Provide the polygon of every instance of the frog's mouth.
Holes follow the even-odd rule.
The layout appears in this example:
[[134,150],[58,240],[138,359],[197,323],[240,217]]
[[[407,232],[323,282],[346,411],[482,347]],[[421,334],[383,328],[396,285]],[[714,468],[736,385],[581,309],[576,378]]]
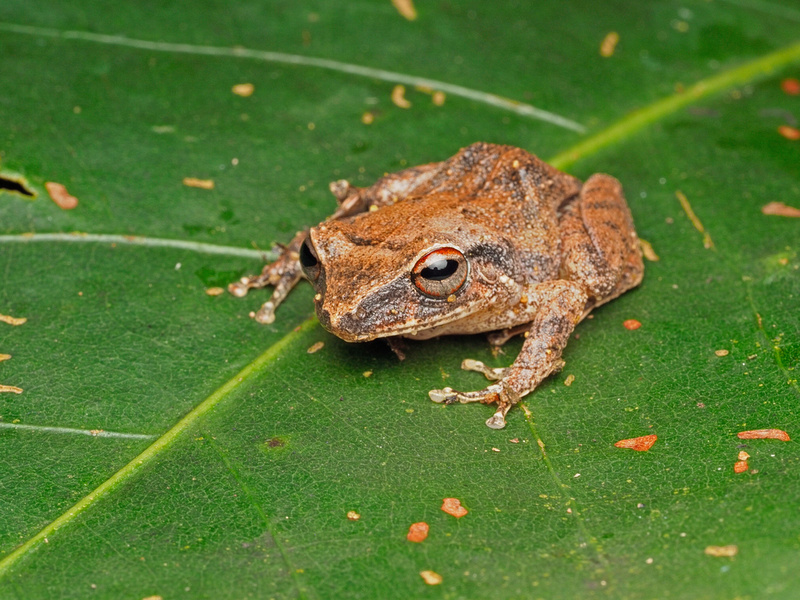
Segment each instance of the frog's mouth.
[[447,327],[485,308],[484,302],[467,302],[455,306],[445,300],[434,302],[428,300],[421,302],[412,309],[401,310],[389,308],[386,303],[371,307],[372,302],[364,302],[357,307],[355,311],[332,315],[326,308],[323,299],[316,304],[318,318],[325,329],[347,342],[365,342],[380,338],[402,336],[426,339],[446,333],[465,333],[456,327]]

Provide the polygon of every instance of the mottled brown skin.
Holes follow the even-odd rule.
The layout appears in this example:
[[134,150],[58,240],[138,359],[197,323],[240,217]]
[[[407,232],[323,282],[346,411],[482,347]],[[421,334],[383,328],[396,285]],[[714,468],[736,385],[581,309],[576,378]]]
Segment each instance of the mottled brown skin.
[[[549,375],[563,367],[562,352],[575,325],[593,309],[641,283],[643,263],[632,219],[618,180],[599,173],[583,182],[552,167],[522,149],[477,142],[449,159],[387,175],[368,188],[356,188],[341,180],[330,185],[341,206],[330,218],[307,233],[298,233],[276,262],[265,267],[261,275],[243,279],[228,288],[236,295],[244,295],[251,288],[276,285],[274,294],[255,316],[261,322],[272,322],[275,308],[301,276],[299,254],[306,237],[313,267],[306,270],[316,290],[315,307],[322,326],[344,340],[353,342],[398,336],[422,340],[440,335],[492,332],[492,342],[501,344],[513,335],[524,332],[527,338],[515,362],[507,369],[490,369],[476,361],[465,360],[462,367],[481,372],[496,382],[477,392],[461,392],[446,388],[429,392],[432,400],[445,403],[468,402],[497,403],[497,411],[486,423],[493,428],[503,428],[507,411]],[[456,253],[466,265],[466,277],[458,289],[441,297],[430,297],[417,288],[411,274],[420,260],[434,250]]]

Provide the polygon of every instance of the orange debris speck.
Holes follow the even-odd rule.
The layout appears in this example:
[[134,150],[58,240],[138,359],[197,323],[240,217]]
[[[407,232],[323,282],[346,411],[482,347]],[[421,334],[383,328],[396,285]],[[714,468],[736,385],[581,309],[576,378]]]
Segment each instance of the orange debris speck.
[[615,447],[621,448],[632,449],[638,451],[646,451],[650,449],[657,440],[657,435],[653,434],[635,438],[625,439],[619,441],[615,443]]
[[739,461],[745,461],[750,458],[750,455],[745,451],[743,450],[738,453],[738,457],[737,457]]
[[635,330],[641,327],[642,323],[635,319],[628,319],[623,322],[623,325],[626,329],[631,330]]
[[719,349],[715,351],[715,355],[719,357],[723,357],[728,355],[729,351],[726,349]]
[[420,572],[420,576],[422,577],[426,584],[431,585],[437,585],[441,584],[443,580],[441,575],[433,571],[429,570],[425,570]]
[[760,429],[758,430],[751,430],[740,432],[737,435],[739,439],[775,439],[783,441],[790,441],[790,437],[787,432],[779,429]]
[[13,357],[9,354],[4,354],[0,353],[0,362],[7,360],[8,360]]
[[738,474],[747,471],[749,468],[748,462],[745,460],[737,460],[734,465],[734,472]]
[[785,138],[793,141],[800,140],[800,129],[786,125],[781,125],[778,129],[778,133]]
[[361,515],[355,511],[352,511],[352,510],[347,512],[347,516],[348,520],[355,521],[359,520]]
[[466,508],[462,506],[460,500],[456,498],[445,498],[442,505],[441,510],[457,518],[465,516],[468,512]]
[[781,202],[773,201],[763,206],[761,210],[764,215],[773,215],[789,217],[800,217],[800,209],[789,206]]
[[78,205],[78,199],[75,197],[69,194],[66,187],[62,184],[54,182],[46,182],[45,187],[49,195],[59,208],[66,210],[70,210],[76,208]]
[[800,80],[793,78],[787,78],[781,81],[781,88],[783,92],[789,95],[800,95]]
[[429,525],[425,522],[418,522],[412,524],[409,528],[407,536],[407,540],[411,542],[419,543],[423,541],[427,538],[429,531]]

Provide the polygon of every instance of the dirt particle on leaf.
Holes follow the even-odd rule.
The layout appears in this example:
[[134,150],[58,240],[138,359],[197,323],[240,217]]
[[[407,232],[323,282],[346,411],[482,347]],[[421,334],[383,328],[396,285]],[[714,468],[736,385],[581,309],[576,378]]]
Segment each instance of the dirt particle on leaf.
[[45,187],[50,197],[58,207],[64,210],[70,210],[75,209],[78,205],[78,199],[70,194],[65,186],[62,184],[54,182],[46,182]]
[[645,258],[650,261],[653,262],[659,261],[660,259],[659,255],[655,252],[651,243],[647,241],[640,238],[639,241],[642,252]]
[[747,460],[737,460],[734,465],[734,472],[738,474],[742,473],[748,470],[749,466]]
[[287,443],[282,439],[277,437],[273,437],[266,442],[266,445],[270,448],[277,448],[284,447]]
[[243,83],[232,86],[231,91],[236,95],[243,97],[247,97],[251,96],[254,92],[254,85],[251,83]]
[[738,453],[738,457],[737,457],[739,461],[744,461],[748,460],[751,456],[745,451],[743,450]]
[[519,438],[514,438],[509,440],[510,443],[518,444],[520,442]]
[[445,498],[442,505],[441,510],[457,518],[460,518],[468,514],[468,510],[462,506],[460,500],[456,498]]
[[0,393],[12,393],[19,394],[23,393],[23,389],[20,388],[15,386],[5,385],[0,385]]
[[352,510],[348,511],[346,516],[348,520],[355,521],[359,520],[361,515],[357,512]]
[[220,287],[212,287],[207,289],[206,288],[205,293],[210,296],[217,296],[221,295],[225,292],[224,288]]
[[365,111],[367,112],[364,112],[361,118],[362,123],[366,125],[369,125],[373,123],[375,118],[374,114],[369,111]]
[[762,207],[761,212],[766,215],[775,215],[779,216],[800,218],[800,209],[789,206],[781,202],[770,202]]
[[445,102],[446,98],[445,93],[440,91],[435,91],[432,96],[432,101],[435,106],[443,106]]
[[320,341],[318,341],[308,348],[307,351],[308,354],[313,354],[317,352],[323,348],[324,346],[324,342]]
[[790,441],[790,437],[787,432],[779,429],[760,429],[758,430],[751,430],[739,432],[737,435],[739,439],[775,439],[783,441]]
[[628,319],[623,322],[623,325],[626,329],[631,330],[635,330],[640,328],[642,324],[641,323],[641,322],[635,319]]
[[606,57],[611,57],[614,53],[617,45],[619,41],[620,37],[618,33],[614,31],[607,34],[602,41],[600,47],[600,52],[601,56]]
[[411,542],[420,543],[427,538],[429,531],[429,525],[425,522],[418,522],[410,525],[407,536],[407,540]]
[[441,584],[443,580],[442,576],[435,572],[431,570],[425,570],[420,572],[420,576],[422,577],[426,584],[431,585],[437,585]]
[[720,546],[710,545],[705,548],[704,553],[707,555],[715,557],[735,557],[738,553],[738,545],[730,545]]
[[401,16],[410,21],[417,20],[417,13],[412,0],[391,0],[392,4]]
[[800,95],[800,80],[793,78],[786,78],[781,81],[781,87],[782,91],[788,95]]
[[10,325],[14,326],[18,326],[23,324],[27,322],[27,318],[22,317],[20,318],[16,318],[11,316],[0,314],[0,322],[4,322]]
[[368,378],[372,376],[373,372],[371,371],[365,371],[362,373],[363,377]]
[[394,104],[400,108],[407,109],[411,107],[411,102],[405,98],[405,94],[406,88],[402,85],[397,85],[392,89],[391,99]]
[[570,386],[571,386],[575,379],[575,377],[572,373],[565,378],[564,385],[569,387]]
[[209,190],[214,189],[215,184],[213,180],[207,179],[200,179],[192,177],[185,177],[182,182],[184,186],[198,188]]
[[785,138],[792,141],[800,140],[800,129],[787,125],[782,125],[778,127],[778,133]]
[[721,357],[727,356],[730,352],[726,349],[719,349],[714,352],[716,356]]
[[0,353],[0,362],[2,362],[10,359],[13,357],[9,354],[4,354]]
[[620,448],[632,449],[638,451],[646,451],[650,449],[657,440],[657,435],[652,434],[635,438],[624,439],[615,443],[614,446]]

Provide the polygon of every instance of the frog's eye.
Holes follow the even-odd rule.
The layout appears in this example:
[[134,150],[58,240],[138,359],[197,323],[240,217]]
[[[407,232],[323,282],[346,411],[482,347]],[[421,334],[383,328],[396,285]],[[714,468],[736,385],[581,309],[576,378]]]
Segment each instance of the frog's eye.
[[299,259],[303,272],[310,281],[314,281],[319,277],[320,271],[320,264],[315,252],[311,244],[309,237],[307,236],[300,249],[299,255]]
[[423,256],[414,266],[411,276],[412,281],[419,291],[427,296],[435,298],[446,298],[460,289],[466,280],[468,272],[468,262],[461,252],[453,248],[439,248]]

